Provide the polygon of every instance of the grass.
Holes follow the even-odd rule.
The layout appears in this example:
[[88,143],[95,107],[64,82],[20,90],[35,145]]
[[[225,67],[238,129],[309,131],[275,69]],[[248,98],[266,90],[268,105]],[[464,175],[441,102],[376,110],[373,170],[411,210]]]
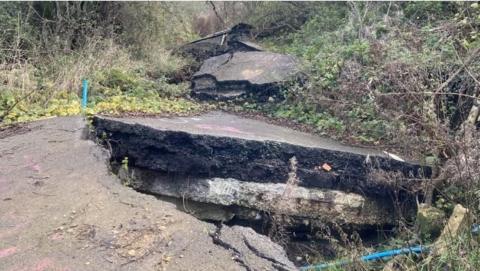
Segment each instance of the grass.
[[168,78],[176,71],[188,64],[187,60],[174,56],[164,49],[152,53],[158,61],[133,60],[127,51],[111,42],[105,41],[101,43],[93,44],[79,52],[64,54],[48,59],[49,65],[45,60],[35,63],[19,63],[4,65],[0,71],[0,78],[4,83],[0,88],[0,117],[3,116],[1,122],[5,124],[30,121],[45,117],[77,115],[83,112],[80,105],[81,82],[84,78],[89,80],[89,102],[86,113],[91,114],[185,114],[202,110],[200,105],[183,97],[188,95],[188,83],[168,84]]

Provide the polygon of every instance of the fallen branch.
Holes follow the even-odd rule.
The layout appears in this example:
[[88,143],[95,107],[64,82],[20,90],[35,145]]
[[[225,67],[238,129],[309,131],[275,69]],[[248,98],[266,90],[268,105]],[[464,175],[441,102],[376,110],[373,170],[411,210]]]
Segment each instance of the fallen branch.
[[222,24],[222,28],[224,29],[226,28],[226,24],[222,17],[221,17],[217,11],[215,4],[214,5],[213,1],[208,1],[208,2],[212,7],[213,11],[218,19],[219,19]]
[[36,89],[33,89],[33,90],[26,94],[26,95],[19,99],[12,105],[8,108],[6,110],[1,116],[0,114],[0,123],[3,122],[4,118],[21,102],[28,98],[29,97],[34,93]]

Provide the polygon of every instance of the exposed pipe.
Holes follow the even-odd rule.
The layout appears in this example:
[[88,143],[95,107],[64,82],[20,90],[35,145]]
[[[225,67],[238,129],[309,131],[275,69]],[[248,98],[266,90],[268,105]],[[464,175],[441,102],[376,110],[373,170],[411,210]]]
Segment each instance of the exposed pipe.
[[82,104],[81,104],[83,112],[86,109],[88,96],[88,80],[84,79],[82,81]]
[[[365,262],[369,262],[383,259],[387,259],[398,255],[407,254],[419,254],[429,251],[428,247],[419,245],[419,246],[390,250],[383,251],[381,252],[377,252],[360,257],[359,261]],[[323,270],[334,267],[337,267],[353,263],[353,260],[341,260],[331,263],[327,263],[315,265],[311,265],[305,266],[300,268],[301,271],[316,271]]]

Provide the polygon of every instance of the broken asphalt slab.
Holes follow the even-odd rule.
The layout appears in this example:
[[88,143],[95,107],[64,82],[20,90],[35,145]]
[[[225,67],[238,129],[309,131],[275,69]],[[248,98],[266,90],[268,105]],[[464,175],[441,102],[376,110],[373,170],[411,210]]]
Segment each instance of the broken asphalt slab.
[[191,42],[179,47],[175,52],[182,55],[192,57],[198,61],[203,61],[211,57],[212,57],[227,53],[254,51],[260,51],[264,50],[257,45],[249,41],[251,37],[251,32],[253,27],[247,24],[241,23],[232,27]]
[[[347,146],[332,140],[255,120],[245,118],[222,112],[211,112],[199,116],[191,117],[157,118],[123,118],[95,117],[93,122],[97,135],[109,139],[112,149],[112,159],[120,162],[127,156],[132,166],[179,176],[233,178],[241,181],[265,183],[285,183],[288,178],[289,168],[289,160],[294,156],[298,161],[299,186],[310,188],[334,189],[366,195],[384,196],[391,189],[390,184],[374,179],[374,173],[378,170],[400,173],[406,177],[414,178],[430,174],[430,168],[413,163],[394,159],[383,152],[378,150]],[[330,171],[322,169],[323,164],[329,165]]]
[[[213,224],[203,222],[179,210],[173,205],[149,195],[142,194],[122,185],[119,179],[109,171],[108,162],[109,156],[103,149],[92,141],[84,139],[86,122],[79,117],[69,117],[44,120],[26,124],[21,133],[4,133],[0,143],[0,271],[34,270],[238,270],[277,270],[278,260],[272,261],[263,255],[281,255],[283,266],[292,266],[277,248],[271,251],[265,251],[265,244],[272,241],[254,233],[253,240],[254,248],[256,239],[261,243],[256,249],[248,248],[226,235],[219,237],[233,247],[229,248],[216,244],[212,234],[220,232]],[[225,227],[241,236],[245,236],[244,230]],[[237,260],[238,250],[245,261]],[[250,235],[247,242],[252,243]]]
[[296,80],[300,73],[298,61],[292,56],[268,52],[237,52],[220,55],[205,60],[198,72],[193,75],[192,82],[192,94],[201,99],[230,99],[248,95],[254,96],[258,101],[266,101],[271,97],[276,97],[280,95],[280,88],[282,84]]
[[[384,153],[376,150],[345,146],[335,141],[254,120],[244,118],[221,112],[211,112],[203,115],[191,117],[157,118],[123,118],[95,117],[93,123],[98,137],[105,139],[112,152],[112,160],[120,164],[127,157],[132,187],[145,192],[226,206],[240,206],[268,212],[275,212],[300,218],[304,217],[351,225],[379,225],[392,224],[394,217],[391,195],[398,187],[377,178],[379,170],[403,176],[399,181],[411,177],[420,177],[430,169],[416,164],[393,159]],[[298,162],[296,172],[298,188],[292,188],[287,184],[290,174],[290,161],[294,156]],[[406,188],[412,183],[405,181],[402,185]],[[282,208],[280,203],[289,203]]]

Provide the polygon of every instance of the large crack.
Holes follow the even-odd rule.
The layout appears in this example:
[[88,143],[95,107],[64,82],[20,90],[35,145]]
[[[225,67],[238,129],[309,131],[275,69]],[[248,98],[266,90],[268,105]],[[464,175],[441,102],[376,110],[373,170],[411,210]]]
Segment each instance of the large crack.
[[[310,136],[290,131],[249,120],[222,114],[215,113],[210,115],[186,118],[156,120],[146,119],[123,120],[111,118],[96,117],[93,122],[96,134],[102,136],[111,152],[111,162],[125,171],[121,174],[120,170],[118,175],[139,192],[175,198],[183,201],[187,200],[207,212],[206,216],[215,221],[247,220],[252,223],[269,222],[268,218],[257,217],[259,213],[277,213],[289,217],[288,231],[294,236],[295,231],[304,232],[308,239],[309,233],[331,223],[341,226],[343,230],[380,228],[392,224],[394,212],[389,194],[397,188],[372,177],[372,170],[385,171],[411,177],[429,175],[429,168],[379,155],[371,156],[369,151],[341,146],[315,139],[315,144],[310,143]],[[230,251],[239,265],[247,270],[258,270],[258,266],[283,270],[296,270],[282,247],[263,235],[256,233],[253,229],[227,223],[226,227],[221,225],[210,235],[214,244]],[[291,190],[286,181],[290,177],[289,162],[293,156],[298,160],[296,188]],[[254,217],[247,215],[249,209],[257,213]],[[367,159],[375,162],[366,166]],[[128,158],[128,164],[124,165],[124,158]],[[211,212],[213,208],[223,212]],[[408,200],[412,195],[404,195]],[[409,183],[403,183],[407,188]]]
[[273,258],[266,255],[257,249],[254,245],[250,244],[250,243],[247,238],[244,237],[243,240],[245,244],[255,255],[271,262],[272,262],[274,267],[281,271],[289,271],[288,267],[287,269],[285,265],[285,264],[280,262]]
[[[248,270],[257,270],[258,265],[268,269],[266,270],[273,269],[283,271],[291,271],[296,269],[292,262],[289,261],[285,252],[281,246],[271,241],[268,237],[259,234],[252,230],[251,228],[239,226],[225,226],[219,225],[215,233],[211,234],[214,244],[218,245],[233,252],[234,258],[236,261]],[[254,269],[251,267],[253,266],[257,267]]]
[[234,260],[238,263],[248,271],[253,271],[246,262],[243,258],[243,254],[237,249],[231,245],[225,242],[221,239],[221,229],[223,225],[219,223],[215,232],[210,234],[211,237],[214,244],[223,248],[230,251],[233,251]]

